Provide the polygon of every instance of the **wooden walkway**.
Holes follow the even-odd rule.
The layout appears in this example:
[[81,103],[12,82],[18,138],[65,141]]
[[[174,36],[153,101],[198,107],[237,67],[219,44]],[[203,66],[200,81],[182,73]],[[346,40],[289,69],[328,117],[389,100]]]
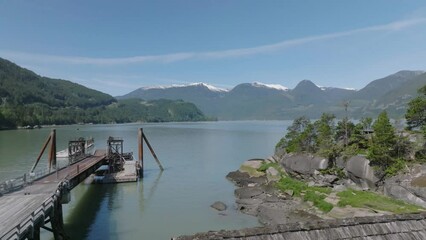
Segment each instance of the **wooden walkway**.
[[97,169],[104,162],[106,155],[106,151],[96,151],[95,155],[85,158],[79,162],[57,171],[35,181],[31,184],[18,191],[13,192],[0,197],[0,240],[13,239],[21,239],[26,238],[33,239],[37,239],[38,233],[34,233],[39,227],[44,226],[46,220],[51,219],[53,212],[55,203],[60,200],[60,196],[59,189],[64,188],[69,191],[76,186]]

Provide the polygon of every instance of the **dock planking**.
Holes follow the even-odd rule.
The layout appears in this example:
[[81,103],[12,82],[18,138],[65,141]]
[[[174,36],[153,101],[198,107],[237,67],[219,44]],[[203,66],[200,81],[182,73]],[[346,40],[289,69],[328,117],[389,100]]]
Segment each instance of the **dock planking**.
[[130,161],[126,161],[123,165],[123,170],[119,172],[111,173],[106,175],[102,182],[103,183],[113,183],[132,182],[136,182],[138,178],[137,161],[132,160]]
[[0,239],[16,239],[26,237],[34,228],[36,224],[43,226],[44,222],[53,212],[54,202],[58,200],[56,194],[59,185],[63,182],[68,182],[70,190],[92,173],[104,162],[106,155],[106,151],[96,151],[95,155],[86,158],[74,164],[67,167],[51,173],[50,174],[35,181],[30,185],[26,186],[18,191],[12,192],[0,197]]
[[[56,130],[53,129],[43,146],[39,155],[30,171],[30,178],[38,178],[29,182],[25,175],[12,181],[19,180],[17,187],[6,182],[2,186],[4,187],[0,195],[0,240],[19,239],[40,239],[40,228],[42,227],[52,232],[55,239],[68,239],[63,228],[62,204],[70,201],[69,192],[76,186],[97,170],[101,165],[108,165],[109,172],[105,177],[103,183],[135,182],[138,178],[143,176],[143,143],[146,143],[162,172],[164,170],[147,138],[143,132],[141,127],[138,134],[139,142],[139,161],[134,161],[132,153],[123,153],[123,140],[119,138],[108,137],[108,150],[96,150],[94,154],[89,156],[85,155],[83,150],[77,157],[74,155],[70,157],[68,166],[60,169],[55,169],[56,161]],[[50,142],[51,147],[48,153],[49,171],[53,168],[54,170],[40,178],[34,171],[40,159]],[[51,223],[51,230],[43,225],[49,222]]]
[[[50,201],[53,196],[50,194],[37,194],[33,195],[20,195],[4,196],[0,198],[0,227],[1,239],[7,239],[15,234],[21,235],[21,234],[30,230],[36,221],[44,221],[53,209],[53,199]],[[52,204],[44,205],[45,202],[50,202]]]

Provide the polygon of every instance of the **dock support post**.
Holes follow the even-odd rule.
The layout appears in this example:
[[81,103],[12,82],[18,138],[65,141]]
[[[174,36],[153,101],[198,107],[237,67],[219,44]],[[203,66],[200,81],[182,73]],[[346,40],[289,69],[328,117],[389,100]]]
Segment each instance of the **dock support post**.
[[56,153],[56,131],[54,128],[51,133],[50,140],[51,138],[51,145],[49,155],[49,173],[53,165],[53,168],[57,168]]
[[152,155],[159,166],[160,170],[163,171],[164,171],[164,169],[156,155],[153,149],[145,135],[146,134],[142,134],[142,136],[146,143],[149,149],[150,150]]
[[140,166],[139,173],[140,178],[142,178],[143,177],[144,169],[143,149],[143,128],[139,128],[138,135],[138,149],[139,149],[138,153],[138,157]]
[[31,240],[40,240],[40,227],[35,226],[33,231],[33,235]]
[[70,239],[66,236],[64,228],[62,206],[60,197],[58,197],[55,202],[54,205],[54,209],[53,213],[51,217],[51,222],[54,238],[56,240],[66,240]]
[[49,143],[51,140],[51,134],[50,134],[42,148],[42,149],[39,154],[36,160],[36,161],[30,171],[31,172],[33,172],[42,156]]

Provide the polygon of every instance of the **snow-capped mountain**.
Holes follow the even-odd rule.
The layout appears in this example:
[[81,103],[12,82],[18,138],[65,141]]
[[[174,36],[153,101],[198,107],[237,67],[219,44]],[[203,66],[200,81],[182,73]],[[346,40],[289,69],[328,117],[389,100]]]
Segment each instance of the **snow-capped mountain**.
[[181,84],[163,85],[158,86],[154,86],[142,87],[143,90],[160,89],[182,88],[189,87],[201,87],[209,89],[210,91],[217,92],[227,92],[230,90],[217,87],[216,87],[212,85],[200,82],[199,83]]
[[[407,99],[399,97],[398,88],[405,88],[404,96],[415,96],[417,87],[426,83],[426,73],[418,71],[401,71],[383,78],[373,81],[361,90],[319,86],[309,80],[302,80],[293,90],[279,84],[270,84],[258,82],[240,84],[229,90],[220,88],[204,83],[195,83],[183,85],[144,87],[118,98],[139,98],[147,100],[162,99],[170,99],[175,100],[180,99],[196,104],[206,115],[225,120],[258,119],[292,119],[303,115],[312,118],[317,118],[324,112],[328,112],[343,116],[344,112],[343,103],[350,102],[349,110],[356,116],[361,117],[367,114],[375,114],[391,103],[396,106],[399,112],[403,112]],[[376,106],[379,102],[381,109]],[[369,102],[376,102],[375,106]],[[417,82],[413,86],[412,82]]]
[[260,87],[273,89],[282,91],[286,91],[290,89],[289,88],[281,85],[279,84],[267,84],[259,82],[256,82],[252,83],[252,86],[256,87]]

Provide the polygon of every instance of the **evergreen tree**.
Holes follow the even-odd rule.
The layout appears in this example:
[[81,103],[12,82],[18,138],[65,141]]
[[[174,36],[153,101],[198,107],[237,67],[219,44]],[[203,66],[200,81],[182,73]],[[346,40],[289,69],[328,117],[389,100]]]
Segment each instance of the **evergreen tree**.
[[371,165],[378,166],[381,170],[385,170],[388,167],[394,163],[395,151],[394,147],[397,141],[395,133],[395,128],[391,124],[386,111],[383,111],[378,117],[378,119],[374,122],[373,127],[374,133],[372,137],[372,142],[368,149],[368,157]]
[[426,139],[426,85],[421,88],[417,91],[422,95],[414,99],[409,102],[407,112],[405,116],[407,121],[408,129],[419,128],[423,131],[424,136]]
[[314,147],[314,138],[315,139],[313,126],[309,119],[305,117],[299,117],[293,121],[292,125],[287,128],[287,133],[279,142],[276,147],[279,148],[284,148],[287,153],[296,152],[302,152],[311,151]]
[[350,142],[351,137],[354,132],[355,126],[355,125],[353,122],[349,121],[347,117],[344,117],[343,119],[337,122],[335,137],[335,140],[339,142],[342,142],[344,146],[347,146]]
[[325,157],[333,161],[334,161],[338,154],[339,150],[338,150],[334,140],[336,131],[334,123],[335,116],[332,114],[323,113],[320,119],[315,122],[314,125],[317,133],[316,140],[316,148],[321,156]]

